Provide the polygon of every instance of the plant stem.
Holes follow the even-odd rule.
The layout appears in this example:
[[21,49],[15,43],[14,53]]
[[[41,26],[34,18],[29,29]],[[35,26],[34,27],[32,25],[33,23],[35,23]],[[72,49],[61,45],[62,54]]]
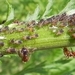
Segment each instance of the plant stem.
[[[29,32],[28,31],[18,32],[15,31],[15,32],[11,34],[7,32],[7,33],[4,32],[0,34],[1,37],[2,35],[6,37],[5,38],[7,39],[3,40],[5,44],[1,49],[0,51],[4,54],[8,54],[10,53],[6,53],[6,49],[11,48],[9,47],[15,48],[19,50],[24,47],[29,48],[36,48],[37,52],[39,50],[43,50],[49,48],[49,49],[52,48],[58,48],[67,47],[74,46],[75,45],[75,41],[74,38],[71,37],[68,33],[68,27],[65,27],[63,28],[64,32],[60,35],[56,35],[56,33],[53,33],[51,29],[48,28],[50,27],[46,25],[40,28],[35,27],[35,31],[37,32],[34,32],[38,34],[38,37],[33,39],[28,40],[24,40],[22,39],[24,35],[25,36],[29,34]],[[14,39],[12,38],[22,40],[23,42],[23,43],[18,45],[10,43],[9,43],[11,39]],[[34,34],[33,31],[32,34]]]

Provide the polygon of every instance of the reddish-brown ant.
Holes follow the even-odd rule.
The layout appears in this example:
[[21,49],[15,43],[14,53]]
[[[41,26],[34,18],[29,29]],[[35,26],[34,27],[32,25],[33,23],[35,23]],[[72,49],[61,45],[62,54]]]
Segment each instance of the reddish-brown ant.
[[71,52],[73,57],[75,57],[75,53],[72,49],[71,47]]
[[23,62],[27,62],[30,58],[31,53],[35,51],[37,48],[30,48],[22,47],[19,51],[18,49],[18,54],[21,58]]
[[69,51],[65,46],[63,50],[65,55],[65,56],[69,58],[70,57],[75,57],[75,53],[72,49],[72,51]]
[[70,56],[71,58],[72,54],[65,46],[63,50],[65,56],[69,58]]
[[22,59],[22,61],[27,62],[29,59],[29,50],[27,48],[23,47],[18,53],[19,55]]

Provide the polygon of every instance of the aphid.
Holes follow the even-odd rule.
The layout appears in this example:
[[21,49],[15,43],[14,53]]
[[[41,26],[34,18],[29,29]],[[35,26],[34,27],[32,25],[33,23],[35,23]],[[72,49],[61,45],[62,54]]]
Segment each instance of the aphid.
[[72,21],[70,15],[68,18],[68,25],[71,26],[72,25]]
[[9,27],[7,26],[5,26],[1,28],[1,32],[4,32],[9,30]]
[[39,37],[38,36],[38,34],[32,34],[34,35],[29,36],[31,35],[24,36],[23,39],[24,40],[29,40],[35,38]]
[[22,44],[22,41],[20,40],[16,40],[12,39],[11,41],[10,39],[10,43],[15,44]]
[[4,46],[4,42],[2,41],[0,41],[0,47],[3,47]]
[[22,21],[15,20],[14,23],[18,24],[16,25],[22,25],[26,23],[24,22],[20,22]]
[[75,14],[71,15],[69,15],[68,20],[69,27],[70,25],[71,27],[75,25]]
[[67,16],[66,13],[64,13],[60,15],[59,20],[60,21],[65,20],[66,16]]
[[16,53],[16,49],[14,48],[9,47],[6,51],[8,53]]
[[33,25],[37,24],[36,23],[35,20],[32,20],[31,23]]
[[24,21],[19,24],[23,25],[27,23],[26,22]]
[[12,31],[16,31],[16,28],[12,28]]
[[20,22],[17,20],[16,20],[13,22],[19,25]]
[[37,38],[38,36],[38,34],[35,34],[30,37],[32,38]]
[[61,35],[64,31],[62,29],[58,29],[60,30],[57,30],[56,35]]
[[45,19],[47,20],[42,20],[43,22],[42,23],[46,25],[47,24],[56,25],[59,20],[59,17],[61,16],[57,15],[56,16],[52,16],[52,17]]
[[41,27],[42,27],[43,24],[44,26],[45,21],[46,20],[42,19],[38,22],[38,26]]
[[58,23],[60,16],[61,15],[56,15],[55,17]]
[[29,59],[29,52],[27,48],[23,47],[18,53],[19,55],[22,59],[22,61],[27,62]]
[[48,24],[52,22],[52,19],[51,18],[47,18],[45,21],[45,24]]
[[32,20],[30,23],[30,25],[35,25],[36,24],[35,20]]
[[30,27],[25,28],[31,32],[34,32],[34,28],[32,26],[28,26]]
[[16,28],[11,28],[13,29],[10,29],[9,33],[12,33],[16,31]]
[[75,33],[75,27],[71,27],[73,28],[69,28],[69,32],[71,33]]
[[24,40],[30,40],[31,38],[31,36],[27,35],[28,36],[24,36],[23,39]]
[[15,20],[14,23],[19,23],[19,21],[17,20]]
[[9,43],[13,44],[14,43],[14,39],[11,39]]
[[72,51],[69,51],[65,46],[63,50],[65,56],[69,58],[69,57],[73,56],[71,52]]
[[53,16],[51,18],[52,20],[51,24],[52,26],[57,24],[57,20],[55,16]]
[[20,40],[14,40],[14,44],[22,44],[22,41]]
[[24,28],[20,28],[16,30],[19,32],[23,32],[24,30]]
[[32,28],[35,24],[36,26],[36,24],[35,20],[33,20],[27,23],[28,28],[30,25]]

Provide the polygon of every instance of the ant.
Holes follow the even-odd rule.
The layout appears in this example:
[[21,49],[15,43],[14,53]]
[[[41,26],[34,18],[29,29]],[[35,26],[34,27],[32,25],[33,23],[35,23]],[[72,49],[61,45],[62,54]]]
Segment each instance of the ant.
[[70,57],[75,57],[75,53],[71,48],[71,51],[69,51],[65,46],[63,50],[65,56],[69,58]]
[[27,48],[23,47],[18,53],[21,58],[23,62],[27,62],[29,59],[29,50]]
[[69,58],[70,57],[72,56],[72,53],[65,47],[64,46],[63,51],[65,56]]
[[23,62],[27,62],[30,58],[31,53],[35,51],[34,50],[38,49],[36,48],[30,48],[22,47],[19,51],[18,49],[18,54],[21,58]]

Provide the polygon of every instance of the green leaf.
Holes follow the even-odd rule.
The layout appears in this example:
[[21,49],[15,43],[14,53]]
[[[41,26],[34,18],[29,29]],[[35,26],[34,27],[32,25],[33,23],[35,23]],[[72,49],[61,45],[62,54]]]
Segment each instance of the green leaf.
[[28,14],[25,21],[28,21],[37,20],[39,16],[38,17],[40,10],[39,6],[37,6],[33,14],[32,15]]
[[48,3],[45,10],[43,16],[42,14],[42,18],[46,18],[46,16],[50,13],[52,5],[53,5],[53,1],[52,0],[48,0]]
[[60,13],[66,12],[71,10],[74,9],[75,9],[75,0],[70,0],[65,7],[64,9],[63,7],[63,9]]
[[14,19],[14,10],[12,6],[12,5],[9,4],[8,0],[6,0],[6,2],[8,6],[8,10],[6,22],[5,21],[4,25],[8,25],[8,24],[12,23],[12,22]]

